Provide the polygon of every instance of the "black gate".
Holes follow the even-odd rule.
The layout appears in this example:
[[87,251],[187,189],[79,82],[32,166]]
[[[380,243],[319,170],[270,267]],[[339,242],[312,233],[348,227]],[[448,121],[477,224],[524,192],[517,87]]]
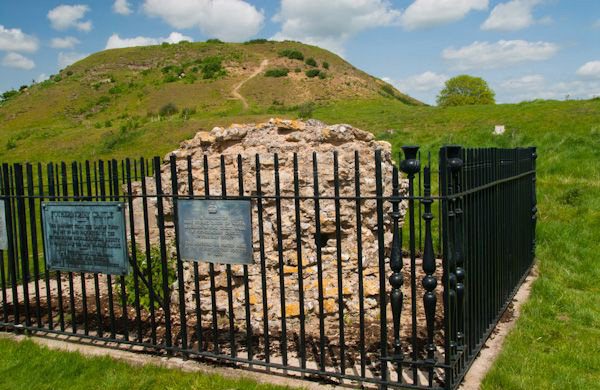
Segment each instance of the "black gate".
[[[311,161],[298,161],[298,156],[268,156],[268,171],[260,156],[230,160],[205,155],[201,159],[170,157],[169,161],[137,159],[52,164],[2,164],[1,180],[6,222],[6,249],[0,252],[2,307],[0,327],[7,331],[24,331],[42,335],[69,335],[84,340],[101,340],[136,346],[140,350],[236,364],[240,366],[330,380],[406,388],[456,388],[532,266],[534,260],[536,211],[535,182],[535,148],[499,149],[465,149],[451,145],[440,149],[437,165],[421,157],[417,147],[404,147],[398,168],[386,169],[380,150],[375,153],[373,178],[364,175],[364,156],[354,153],[353,172],[340,174],[337,151],[331,156],[332,166],[320,166],[316,153]],[[130,272],[128,276],[46,271],[42,224],[42,201],[120,201],[126,204]],[[250,199],[255,223],[254,264],[241,266],[181,261],[176,245],[178,199]],[[319,180],[325,171],[333,178],[331,193],[320,191]],[[293,174],[286,183],[280,176],[280,164],[290,164]],[[227,190],[232,169],[237,179],[235,194]],[[274,175],[270,193],[262,186],[265,175]],[[312,176],[304,177],[301,164],[310,164]],[[220,180],[212,183],[211,167],[219,171]],[[328,209],[332,220],[321,218]],[[371,206],[375,218],[364,213]],[[308,249],[307,234],[313,241]]]

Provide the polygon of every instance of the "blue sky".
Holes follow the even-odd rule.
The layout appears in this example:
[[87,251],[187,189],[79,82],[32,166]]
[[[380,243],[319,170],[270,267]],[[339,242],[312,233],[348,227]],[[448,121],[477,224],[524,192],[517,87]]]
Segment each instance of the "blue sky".
[[42,79],[86,55],[106,48],[174,42],[182,39],[201,41],[214,37],[227,41],[242,41],[253,38],[292,39],[325,47],[341,55],[355,66],[371,74],[385,79],[412,96],[433,104],[445,80],[460,73],[484,77],[496,93],[498,102],[516,102],[538,98],[587,98],[600,95],[600,0],[91,0],[74,2],[39,0],[4,1],[0,3],[0,92]]

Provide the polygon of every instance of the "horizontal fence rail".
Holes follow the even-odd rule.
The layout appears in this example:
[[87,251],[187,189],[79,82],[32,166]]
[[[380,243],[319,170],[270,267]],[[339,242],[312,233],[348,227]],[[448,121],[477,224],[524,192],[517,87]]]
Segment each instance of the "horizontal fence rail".
[[[395,165],[389,152],[380,150],[369,156],[345,151],[312,155],[312,161],[299,161],[298,155],[177,156],[134,159],[40,164],[2,164],[0,176],[6,239],[0,254],[1,313],[0,329],[77,337],[83,340],[100,340],[138,347],[149,351],[236,364],[246,368],[298,373],[323,380],[352,381],[384,388],[456,389],[533,264],[535,252],[535,149],[464,149],[454,145],[440,148],[438,161],[422,157],[418,147],[406,146]],[[110,274],[82,269],[49,269],[51,232],[44,232],[44,207],[97,204],[123,208],[128,274]],[[206,202],[209,211],[222,205],[249,205],[250,263],[241,264],[209,262],[204,259],[190,259],[185,237],[189,229],[211,230],[189,219],[196,200]]]

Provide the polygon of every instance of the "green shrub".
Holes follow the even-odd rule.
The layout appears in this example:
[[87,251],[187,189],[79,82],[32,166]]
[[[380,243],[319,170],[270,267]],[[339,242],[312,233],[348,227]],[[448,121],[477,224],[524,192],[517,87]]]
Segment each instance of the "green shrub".
[[143,69],[145,70],[141,71],[141,75],[143,76],[147,76],[151,71],[150,69]]
[[215,79],[226,74],[226,73],[222,66],[222,58],[218,56],[213,56],[204,58],[202,61],[201,71],[204,79]]
[[102,127],[102,124],[100,122],[96,122],[94,126],[94,127],[98,129]]
[[170,46],[171,45],[167,42],[163,42],[161,45],[161,47],[165,48]]
[[13,89],[5,92],[1,95],[1,99],[2,101],[6,101],[18,95],[18,91],[17,91]]
[[111,94],[119,94],[123,92],[123,87],[121,86],[115,86],[111,88],[107,91]]
[[205,42],[207,43],[212,44],[223,44],[224,42],[219,39],[215,38],[211,38],[213,39],[209,39]]
[[17,145],[15,140],[12,138],[8,140],[6,144],[6,149],[9,150],[15,149]]
[[274,78],[280,77],[284,77],[288,75],[289,71],[287,68],[279,68],[277,69],[270,69],[265,72],[265,77],[276,77]]
[[309,118],[311,117],[313,113],[315,108],[315,104],[312,102],[306,102],[308,103],[301,104],[298,108],[298,114],[300,118],[304,119]]
[[320,72],[318,76],[320,80],[321,79],[322,80],[326,78],[327,76],[328,75],[324,72]]
[[306,59],[305,63],[310,66],[317,67],[318,65],[315,59],[311,57],[311,58]]
[[387,84],[381,86],[382,91],[390,95],[395,97],[395,93],[394,88]]
[[69,76],[73,75],[73,71],[69,70],[66,72],[67,76]]
[[254,39],[244,42],[244,44],[262,44],[270,42],[266,39],[261,38],[259,39]]
[[196,113],[196,109],[194,108],[184,108],[181,112],[180,116],[184,119],[188,119],[190,116],[195,114]]
[[301,68],[297,68],[299,67],[295,68],[294,72],[296,73],[300,73],[301,72]]
[[297,50],[286,49],[279,52],[279,56],[282,57],[286,57],[290,59],[300,60],[300,61],[304,60],[304,56],[301,52]]
[[58,75],[54,77],[54,81],[57,82],[58,82],[62,81],[62,77],[59,75]]
[[160,116],[170,116],[175,114],[179,111],[174,103],[168,103],[166,104],[160,108],[159,113]]
[[110,120],[106,120],[104,124],[105,127],[107,128],[112,127],[112,121]]
[[322,65],[324,69],[329,69],[329,67],[330,67],[328,62],[323,62]]
[[21,87],[20,85],[19,92],[21,92],[29,87],[26,85],[22,85]]
[[[164,302],[164,297],[162,273],[162,263],[160,251],[159,247],[151,247],[149,253],[149,262],[146,253],[136,247],[136,262],[139,271],[147,282],[152,281],[151,285],[152,287],[154,308],[159,308],[160,304],[156,300],[157,297]],[[133,269],[126,277],[126,291],[128,304],[135,305],[135,279],[138,278],[138,287],[140,306],[148,310],[150,309],[151,295],[150,291],[143,281],[139,277]],[[167,273],[168,285],[171,286],[176,280],[175,264],[176,260],[172,258],[167,258]],[[169,304],[170,297],[167,298],[166,304]],[[150,265],[150,272],[148,269],[148,262]]]
[[306,71],[305,72],[306,76],[310,78],[313,78],[319,76],[320,72],[320,70],[316,69],[311,69]]

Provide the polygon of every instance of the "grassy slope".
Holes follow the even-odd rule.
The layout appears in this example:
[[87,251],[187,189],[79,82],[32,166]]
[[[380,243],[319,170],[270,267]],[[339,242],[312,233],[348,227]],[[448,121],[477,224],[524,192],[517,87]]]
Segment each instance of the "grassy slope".
[[[490,146],[509,147],[538,145],[538,247],[539,279],[534,283],[531,296],[515,329],[509,336],[498,361],[484,381],[483,389],[600,389],[600,290],[598,286],[600,275],[600,120],[600,100],[594,101],[544,102],[445,109],[433,108],[415,108],[403,110],[366,104],[348,103],[317,111],[316,117],[331,122],[345,121],[372,131],[392,142],[396,151],[404,144],[416,144],[433,151],[442,144],[451,143],[481,147]],[[491,135],[495,124],[506,124],[508,132],[501,136]],[[398,129],[394,135],[385,134],[385,129]]]
[[[0,106],[0,160],[9,161],[28,159],[36,161],[53,160],[64,158],[92,158],[146,154],[147,149],[163,154],[201,129],[208,129],[217,124],[228,124],[232,116],[245,121],[261,119],[279,113],[297,112],[299,106],[308,102],[322,104],[336,100],[394,98],[382,90],[383,85],[392,88],[382,81],[366,74],[332,53],[320,48],[293,42],[273,43],[259,44],[227,44],[183,43],[166,47],[156,46],[107,50],[92,55],[63,70],[57,82],[55,78],[32,87]],[[287,77],[276,78],[259,75],[244,85],[240,92],[250,101],[250,110],[244,113],[241,101],[233,99],[231,92],[236,84],[248,77],[259,65],[264,58],[270,61],[268,69],[285,67],[291,71]],[[301,61],[280,57],[278,53],[286,48],[301,51],[306,58],[313,57],[318,63],[318,69],[328,74],[325,79],[307,77],[303,71],[313,68]],[[196,62],[215,56],[221,58],[226,74],[215,79],[203,80],[202,65]],[[177,115],[167,117],[158,115],[161,107],[171,102],[180,110],[187,108],[196,110],[188,119]],[[392,89],[397,98],[417,104],[420,103]],[[168,65],[175,66],[179,70],[162,71]],[[323,69],[323,62],[329,62],[329,69]],[[157,138],[161,140],[161,146],[155,146]],[[185,76],[177,79],[182,69]],[[176,81],[167,82],[169,76]]]
[[[374,132],[379,138],[390,140],[397,152],[402,144],[419,144],[426,150],[434,150],[442,144],[457,143],[467,146],[499,146],[504,147],[538,145],[538,178],[538,252],[540,276],[534,285],[532,295],[515,330],[511,334],[499,360],[485,380],[484,389],[543,389],[554,388],[587,389],[600,388],[600,290],[597,286],[600,274],[600,162],[600,101],[536,102],[513,105],[482,106],[442,109],[431,107],[409,107],[395,100],[378,97],[360,100],[350,100],[330,102],[316,110],[313,116],[331,123],[345,122]],[[121,145],[101,153],[90,142],[98,139],[91,129],[80,142],[55,151],[58,140],[48,144],[36,131],[18,142],[17,148],[3,154],[5,160],[25,159],[42,160],[53,158],[92,158],[99,155],[116,156],[160,155],[175,148],[180,140],[194,133],[196,129],[237,122],[257,121],[278,114],[256,106],[243,115],[237,102],[229,102],[217,112],[213,111],[198,113],[193,126],[186,127],[191,121],[176,119],[160,122],[155,132],[151,122],[144,136],[126,137]],[[74,126],[66,129],[54,128],[43,131],[58,131],[57,140],[81,139],[81,131]],[[492,131],[495,124],[506,124],[508,132],[501,136],[493,136]],[[297,112],[285,113],[280,115],[295,117]],[[387,129],[397,129],[393,134],[386,133]],[[111,115],[109,109],[100,115]],[[7,132],[24,131],[11,128]]]
[[254,381],[241,379],[236,380],[228,379],[215,375],[182,372],[178,370],[171,370],[151,365],[141,366],[133,366],[107,358],[88,358],[76,353],[51,350],[37,345],[30,341],[18,342],[0,339],[0,389],[45,390],[89,390],[100,389],[123,390],[157,390],[170,389],[185,390],[189,389],[224,390],[242,389],[269,390],[283,390],[289,387],[259,384]]

